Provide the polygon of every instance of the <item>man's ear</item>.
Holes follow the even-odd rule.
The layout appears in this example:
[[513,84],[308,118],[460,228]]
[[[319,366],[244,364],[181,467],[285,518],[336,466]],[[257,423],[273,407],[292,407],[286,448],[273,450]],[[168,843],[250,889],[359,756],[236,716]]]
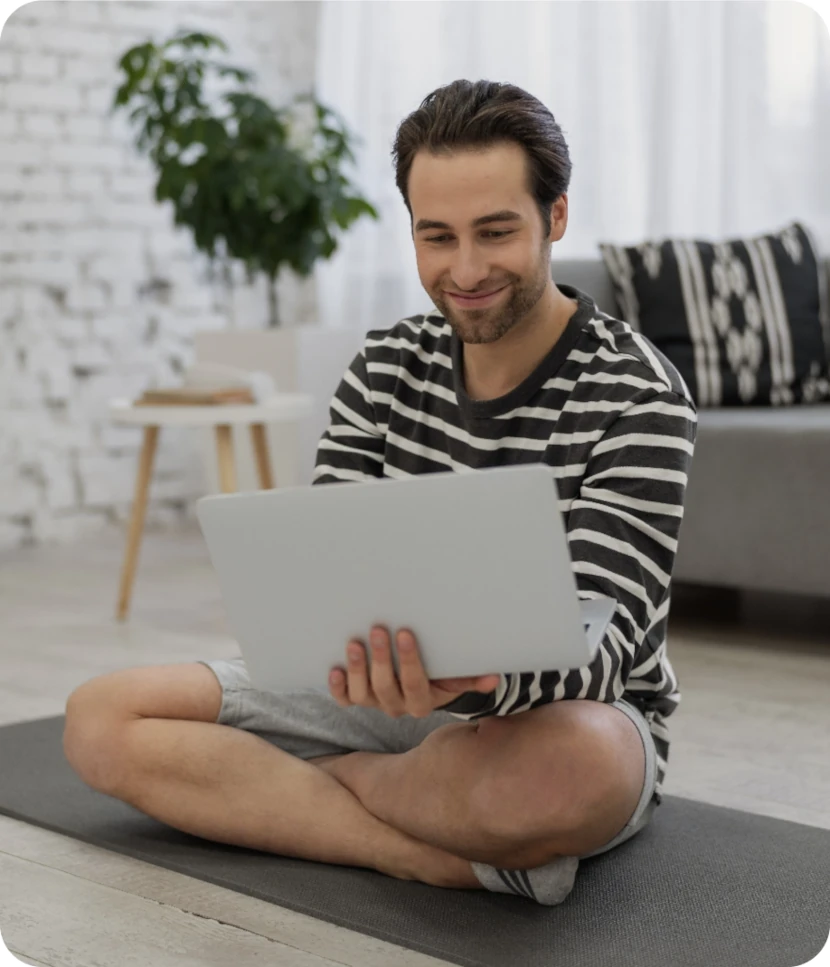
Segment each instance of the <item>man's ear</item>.
[[567,227],[568,217],[568,198],[567,193],[563,193],[551,206],[551,230],[547,241],[554,242],[559,241],[563,236]]

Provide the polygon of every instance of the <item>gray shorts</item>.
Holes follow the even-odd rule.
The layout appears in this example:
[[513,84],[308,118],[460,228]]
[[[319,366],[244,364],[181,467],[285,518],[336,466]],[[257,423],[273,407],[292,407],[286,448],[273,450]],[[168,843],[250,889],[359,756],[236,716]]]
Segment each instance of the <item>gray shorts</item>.
[[[437,710],[422,718],[407,716],[392,718],[381,710],[358,706],[340,707],[326,690],[296,689],[280,693],[265,692],[252,687],[243,659],[200,661],[213,671],[222,687],[222,702],[217,723],[240,728],[258,735],[288,753],[304,760],[320,756],[360,751],[400,754],[418,746],[433,731],[445,725],[462,721],[448,712]],[[621,698],[612,704],[628,716],[638,729],[643,742],[646,758],[645,780],[639,803],[625,828],[606,845],[580,857],[585,858],[605,852],[628,840],[648,823],[657,804],[654,795],[657,775],[655,746],[647,723],[641,711]]]

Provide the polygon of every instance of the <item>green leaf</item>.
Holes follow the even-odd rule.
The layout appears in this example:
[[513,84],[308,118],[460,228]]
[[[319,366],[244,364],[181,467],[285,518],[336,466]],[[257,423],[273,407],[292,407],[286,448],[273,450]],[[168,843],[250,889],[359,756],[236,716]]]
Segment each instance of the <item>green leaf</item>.
[[187,49],[198,47],[205,49],[217,48],[227,53],[228,47],[219,37],[204,32],[196,31],[183,30],[178,32],[169,40],[165,43],[164,48],[167,49],[174,46],[181,46]]
[[226,77],[231,77],[241,83],[249,83],[254,79],[255,75],[250,71],[238,68],[227,66],[218,66],[216,69],[219,76]]

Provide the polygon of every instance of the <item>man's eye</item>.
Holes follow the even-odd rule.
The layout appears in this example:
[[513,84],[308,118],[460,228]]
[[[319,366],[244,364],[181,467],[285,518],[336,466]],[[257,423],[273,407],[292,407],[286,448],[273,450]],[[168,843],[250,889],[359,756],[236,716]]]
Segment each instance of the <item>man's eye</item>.
[[[482,234],[495,238],[500,238],[511,234],[513,233],[509,230],[503,231],[489,231]],[[450,237],[448,235],[429,237],[425,241],[432,242],[441,242]]]

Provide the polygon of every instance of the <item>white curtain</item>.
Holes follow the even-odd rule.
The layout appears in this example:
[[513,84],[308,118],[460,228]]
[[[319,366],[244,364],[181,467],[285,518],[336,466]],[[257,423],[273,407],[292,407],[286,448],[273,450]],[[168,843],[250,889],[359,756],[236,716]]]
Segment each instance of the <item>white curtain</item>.
[[548,2],[456,0],[423,3],[416,0],[326,0],[321,4],[317,80],[317,97],[340,112],[359,140],[354,178],[382,215],[378,222],[363,218],[346,233],[334,258],[316,268],[322,322],[329,327],[386,328],[402,317],[433,308],[419,282],[406,209],[396,187],[390,152],[398,124],[430,91],[459,77],[516,83],[546,103],[564,130],[573,160],[568,233],[553,249],[552,258],[598,257],[598,241],[629,243],[667,235],[721,238],[776,229],[796,217],[812,228],[822,250],[830,252],[830,36],[818,13],[793,0],[554,0]]

